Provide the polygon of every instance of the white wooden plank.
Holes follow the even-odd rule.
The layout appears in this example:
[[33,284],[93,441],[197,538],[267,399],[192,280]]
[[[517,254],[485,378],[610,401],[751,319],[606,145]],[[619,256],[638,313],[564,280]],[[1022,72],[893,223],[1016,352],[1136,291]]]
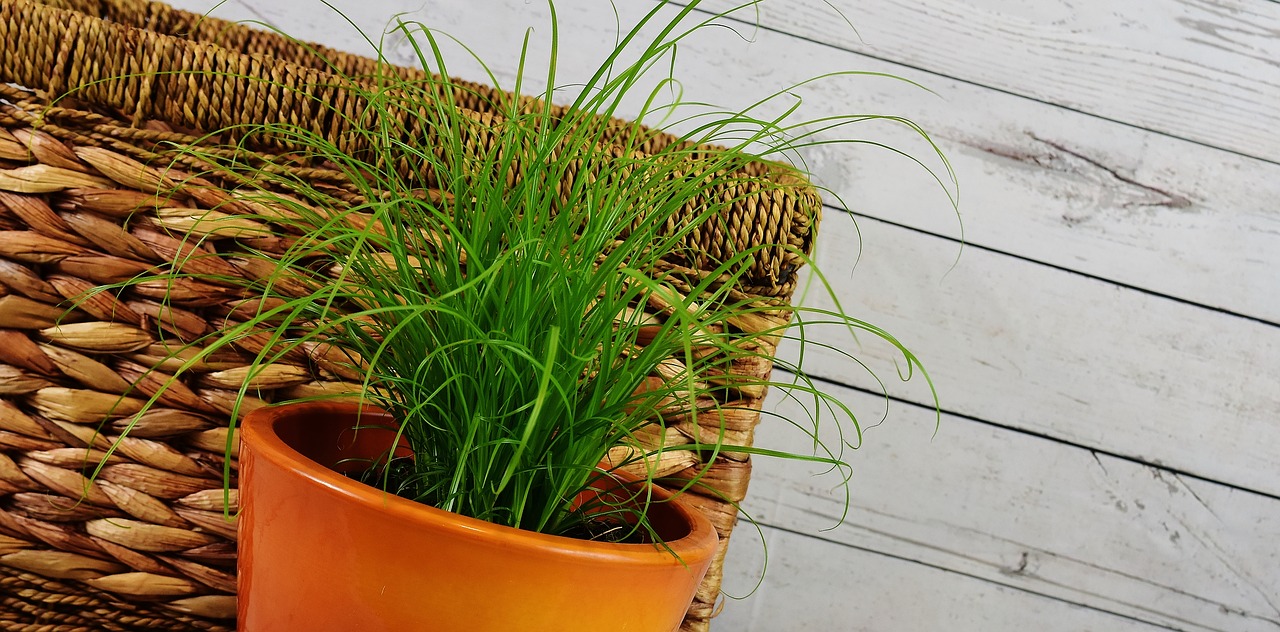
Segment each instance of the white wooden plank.
[[[1066,0],[1019,3],[996,0],[925,0],[907,3],[884,0],[834,0],[830,3],[852,22],[858,34],[825,2],[783,0],[761,3],[759,23],[789,33],[1151,129],[1277,162],[1280,156],[1280,4],[1266,0],[1144,0],[1140,2],[1073,2]],[[720,10],[739,4],[736,0],[716,0],[705,7]]]
[[[816,467],[801,462],[756,458],[751,491],[744,508],[757,521],[832,541],[896,556],[1178,630],[1271,631],[1280,627],[1280,501],[1048,440],[946,415],[935,433],[934,411],[900,403],[891,406],[889,420],[867,431],[864,446],[850,456],[854,467],[852,507],[845,524],[831,531],[843,511],[843,495],[832,491],[839,479],[813,475]],[[777,595],[756,612],[821,589],[822,581],[793,578],[792,573],[822,561],[836,549],[812,543],[800,553],[770,550],[769,582],[778,574]],[[767,419],[758,429],[757,445],[803,453],[812,446],[801,432]],[[831,391],[869,420],[880,418],[884,399],[840,388]],[[765,408],[793,418],[805,416],[801,404],[774,396]],[[848,585],[861,588],[877,580],[856,570]],[[748,562],[730,558],[737,569]],[[752,529],[743,524],[734,535]],[[751,552],[737,546],[734,555]]]
[[[842,213],[829,213],[820,234],[817,259],[851,313],[895,333],[926,362],[947,410],[1023,429],[1273,495],[1280,495],[1280,470],[1276,458],[1280,426],[1280,328],[1179,303],[1001,255],[970,248],[953,270],[954,246],[947,241],[871,220],[859,222],[864,251],[858,266],[847,254],[858,238],[852,218]],[[861,350],[845,333],[827,330],[820,339],[872,359],[891,392],[924,404],[932,401],[922,382],[897,382],[890,348],[863,334]],[[850,384],[875,388],[865,372],[838,354],[813,348],[808,371]],[[808,304],[831,307],[823,292],[809,292]]]
[[[854,111],[908,114],[930,130],[953,161],[961,181],[961,204],[968,242],[1270,322],[1280,321],[1280,167],[985,89],[768,32],[757,33],[751,43],[724,29],[712,29],[687,43],[681,56],[687,97],[741,106],[765,91],[820,73],[851,69],[896,73],[927,84],[941,99],[897,82],[864,78],[835,81],[807,92],[804,112],[811,117]],[[806,154],[818,181],[834,189],[857,211],[940,234],[959,235],[959,225],[944,196],[919,169],[882,151],[829,147]],[[468,4],[432,7],[429,21],[474,46],[503,81],[511,81],[524,28],[532,25],[545,38],[545,6],[505,0],[477,0]],[[562,29],[579,53],[565,54],[561,64],[566,84],[581,78],[602,49],[612,45],[614,16],[606,4],[579,0],[559,3]],[[296,35],[356,50],[368,49],[338,17],[323,11],[299,11],[309,0],[292,0],[256,10]],[[378,30],[395,10],[419,8],[402,0],[382,0],[350,13],[364,28]],[[922,154],[928,151],[901,130],[884,127],[856,130]],[[645,2],[620,5],[624,20],[636,19]],[[471,78],[484,78],[475,65],[458,62],[454,70]],[[404,49],[391,46],[396,59],[407,60]],[[350,10],[358,5],[348,0],[337,5]],[[189,5],[202,6],[205,0],[186,0]]]
[[[1145,624],[952,573],[767,528],[764,533],[769,547],[769,568],[760,591],[743,601],[728,600],[721,616],[712,622],[713,632],[839,631],[844,632],[936,632],[944,630],[998,632],[1155,632],[1168,629]],[[759,537],[745,528],[735,532],[726,568],[726,590],[742,594],[751,589],[762,560]]]

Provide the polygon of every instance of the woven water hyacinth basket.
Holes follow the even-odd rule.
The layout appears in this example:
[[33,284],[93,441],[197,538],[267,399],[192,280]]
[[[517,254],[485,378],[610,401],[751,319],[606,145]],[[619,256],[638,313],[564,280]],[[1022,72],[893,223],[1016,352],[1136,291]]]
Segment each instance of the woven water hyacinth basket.
[[[168,383],[179,344],[226,325],[230,306],[244,297],[229,288],[183,274],[257,274],[216,259],[190,257],[201,252],[284,248],[286,236],[262,236],[260,225],[247,233],[224,222],[198,245],[182,241],[196,216],[212,209],[233,215],[242,203],[218,177],[189,177],[181,170],[202,171],[179,147],[205,142],[196,134],[240,123],[291,122],[339,139],[342,124],[296,94],[337,80],[326,74],[327,62],[348,76],[369,73],[374,61],[325,49],[308,49],[277,35],[191,14],[141,0],[0,0],[0,111],[0,630],[228,630],[234,628],[236,527],[223,513],[236,510],[234,437],[227,427],[232,403],[257,349],[250,338],[241,350],[216,353],[185,379],[168,384],[157,406],[140,415],[141,404]],[[788,183],[786,188],[734,191],[739,200],[723,229],[694,235],[705,262],[673,262],[671,268],[694,278],[721,254],[761,243],[787,244],[807,253],[821,206],[813,189],[783,166],[761,163],[751,166]],[[717,605],[723,557],[750,474],[749,458],[725,453],[706,464],[698,452],[671,452],[661,467],[677,479],[706,470],[702,480],[715,489],[691,496],[722,535],[719,555],[689,611],[684,630],[704,630]],[[744,330],[765,331],[786,322],[800,257],[779,247],[761,254],[735,291],[773,308],[732,323]],[[339,372],[319,353],[297,354],[254,376],[252,406],[342,388]],[[729,444],[750,445],[765,389],[746,386],[728,393],[723,421]],[[472,84],[458,94],[460,105],[480,111],[512,96]],[[774,345],[733,363],[743,375],[767,377]],[[281,164],[329,186],[339,197],[350,188],[335,171]],[[696,440],[697,434],[673,412],[659,440],[675,445]],[[174,273],[173,278],[90,295],[93,289],[143,274]],[[638,147],[653,151],[674,139],[647,133]],[[224,494],[224,460],[231,449],[232,492]],[[88,478],[114,443],[117,449],[94,479]],[[227,269],[192,270],[200,262],[221,262]],[[618,121],[617,134],[636,134],[636,128]],[[334,104],[356,112],[359,102]]]

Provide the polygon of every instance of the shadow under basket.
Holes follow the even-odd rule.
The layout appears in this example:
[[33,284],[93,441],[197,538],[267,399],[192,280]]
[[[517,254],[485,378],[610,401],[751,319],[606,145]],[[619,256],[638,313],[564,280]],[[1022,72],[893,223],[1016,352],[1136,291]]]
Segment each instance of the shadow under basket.
[[[183,242],[183,217],[208,208],[233,213],[239,204],[227,182],[214,176],[178,177],[205,169],[178,148],[207,142],[198,133],[244,123],[294,122],[339,139],[344,129],[295,93],[373,71],[375,61],[318,47],[313,51],[282,36],[176,10],[144,0],[0,0],[0,154],[0,631],[232,630],[235,626],[237,526],[223,516],[238,510],[235,480],[239,440],[229,428],[232,405],[258,347],[250,337],[241,348],[216,353],[163,391],[156,406],[139,416],[141,405],[161,388],[177,365],[175,340],[192,340],[227,323],[227,303],[244,297],[230,287],[184,277],[176,262],[187,261],[195,245]],[[671,262],[669,273],[696,280],[715,267],[719,254],[769,243],[733,291],[765,308],[730,324],[744,332],[770,331],[789,322],[797,272],[811,247],[822,204],[813,188],[789,167],[763,161],[749,165],[780,185],[740,192],[723,230],[697,233],[689,244],[702,260]],[[680,629],[705,631],[717,608],[724,556],[752,465],[745,455],[674,451],[659,464],[660,474],[677,482],[700,475],[705,488],[685,496],[715,524],[720,546]],[[252,378],[248,407],[345,388],[322,354],[297,353]],[[724,434],[727,443],[750,446],[765,388],[744,386],[723,391],[722,428],[694,427],[674,412],[652,440],[670,446]],[[735,373],[763,379],[770,374],[777,337],[764,337],[760,346],[732,361]],[[615,140],[652,153],[675,142],[674,138],[618,121]],[[514,96],[468,83],[458,105],[480,112]],[[335,172],[281,164],[331,188],[340,199],[354,189]],[[198,247],[232,252],[244,236],[214,231]],[[171,278],[99,293],[94,290],[145,274],[174,273]],[[284,249],[270,237],[254,237],[256,250]],[[358,112],[359,102],[337,106]],[[112,445],[116,450],[93,475]]]

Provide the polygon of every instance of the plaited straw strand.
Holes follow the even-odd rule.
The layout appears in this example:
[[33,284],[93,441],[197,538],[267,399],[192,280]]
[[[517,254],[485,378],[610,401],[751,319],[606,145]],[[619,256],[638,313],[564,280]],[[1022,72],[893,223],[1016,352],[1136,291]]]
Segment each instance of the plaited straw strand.
[[[232,22],[175,9],[162,4],[143,0],[55,1],[45,0],[46,4],[75,10],[141,29],[203,43],[213,44],[225,49],[252,56],[263,56],[317,70],[328,71],[335,68],[340,74],[353,77],[371,77],[381,73],[392,73],[401,78],[415,80],[427,77],[422,70],[383,65],[370,58],[351,54],[321,45],[300,43],[280,34],[265,30],[249,28]],[[454,101],[461,107],[479,112],[489,111],[510,103],[514,96],[489,86],[454,78]],[[630,143],[642,152],[652,153],[666,147],[677,139],[669,135],[643,130],[641,138]],[[639,131],[635,126],[621,119],[614,119],[611,124],[613,140],[624,145],[624,137]],[[541,107],[537,99],[522,96],[519,101],[527,108]],[[556,117],[563,115],[565,108],[556,106],[551,113]]]
[[[202,255],[232,251],[240,240],[266,252],[283,252],[282,228],[260,213],[251,221],[236,216],[251,209],[229,192],[239,181],[172,147],[200,142],[199,131],[237,122],[288,121],[334,137],[344,131],[340,120],[290,91],[313,90],[349,114],[360,109],[302,46],[277,35],[184,14],[145,0],[50,0],[61,10],[22,0],[0,0],[0,81],[0,89],[0,213],[0,593],[17,596],[0,601],[0,629],[227,629],[234,614],[235,525],[223,516],[235,511],[236,495],[223,491],[223,465],[235,472],[238,442],[227,426],[235,392],[267,338],[259,334],[206,358],[162,395],[159,406],[137,416],[137,401],[156,393],[190,353],[181,343],[231,323],[243,296],[215,282],[181,276],[100,293],[95,290],[142,274],[259,275],[267,272]],[[763,252],[745,281],[730,290],[736,300],[753,300],[766,311],[733,319],[726,326],[754,333],[785,325],[796,272],[811,244],[820,206],[812,189],[787,169],[754,162],[747,171],[773,174],[789,186],[764,188],[738,184],[717,193],[735,202],[722,227],[699,231],[689,245],[704,257],[668,263],[666,282],[683,294],[706,275],[707,264],[761,241],[788,245]],[[615,459],[637,449],[707,440],[718,418],[730,443],[750,446],[777,337],[765,337],[761,345],[725,359],[723,370],[700,378],[726,387],[700,405],[701,424],[679,407],[664,411],[666,428],[637,437],[641,445],[615,449]],[[692,497],[722,535],[717,560],[691,606],[683,630],[704,630],[716,609],[723,559],[736,514],[731,503],[745,497],[751,460],[726,454],[707,464],[701,453],[671,451],[655,466],[678,481],[698,475],[716,489]],[[256,376],[247,409],[281,398],[352,391],[357,374],[332,362],[323,345],[310,345]],[[336,203],[359,201],[337,172],[278,162],[266,146],[258,153],[238,156],[271,171],[301,175],[333,191]],[[475,110],[472,143],[488,147],[494,106],[516,97],[468,83],[459,93],[462,105]],[[617,141],[645,151],[669,145],[674,139],[619,121],[612,124]],[[325,50],[348,75],[369,74],[374,62]],[[658,323],[675,307],[660,302],[642,306],[646,321]],[[217,73],[233,72],[278,82],[291,89],[272,89],[262,81],[238,80]],[[186,230],[207,235],[202,251],[181,241]],[[51,106],[47,96],[93,83]],[[248,113],[243,120],[228,121],[228,110]],[[98,81],[130,72],[128,80]]]
[[201,630],[209,632],[229,632],[229,626],[208,623],[205,618],[215,615],[225,619],[227,606],[235,607],[225,598],[196,598],[177,600],[164,608],[122,600],[110,593],[93,588],[81,583],[51,579],[38,573],[25,572],[0,563],[0,596],[0,611],[9,615],[5,619],[8,626],[1,629],[29,632],[37,630],[54,630],[61,632],[76,630],[175,630]]

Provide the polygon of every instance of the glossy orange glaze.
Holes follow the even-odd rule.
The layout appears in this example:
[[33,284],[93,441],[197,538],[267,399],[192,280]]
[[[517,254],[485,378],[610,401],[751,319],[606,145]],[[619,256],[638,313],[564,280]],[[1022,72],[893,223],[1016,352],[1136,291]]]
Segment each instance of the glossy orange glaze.
[[[677,500],[653,505],[650,517],[678,557],[654,545],[593,542],[528,532],[468,518],[404,499],[353,481],[327,467],[342,458],[375,456],[389,447],[394,433],[367,429],[353,434],[358,409],[346,403],[317,402],[259,409],[244,419],[240,477],[243,509],[239,537],[239,629],[244,632],[342,631],[547,632],[605,631],[670,632],[677,628],[713,556],[718,538],[708,519]],[[384,413],[363,413],[360,425],[393,423]]]

